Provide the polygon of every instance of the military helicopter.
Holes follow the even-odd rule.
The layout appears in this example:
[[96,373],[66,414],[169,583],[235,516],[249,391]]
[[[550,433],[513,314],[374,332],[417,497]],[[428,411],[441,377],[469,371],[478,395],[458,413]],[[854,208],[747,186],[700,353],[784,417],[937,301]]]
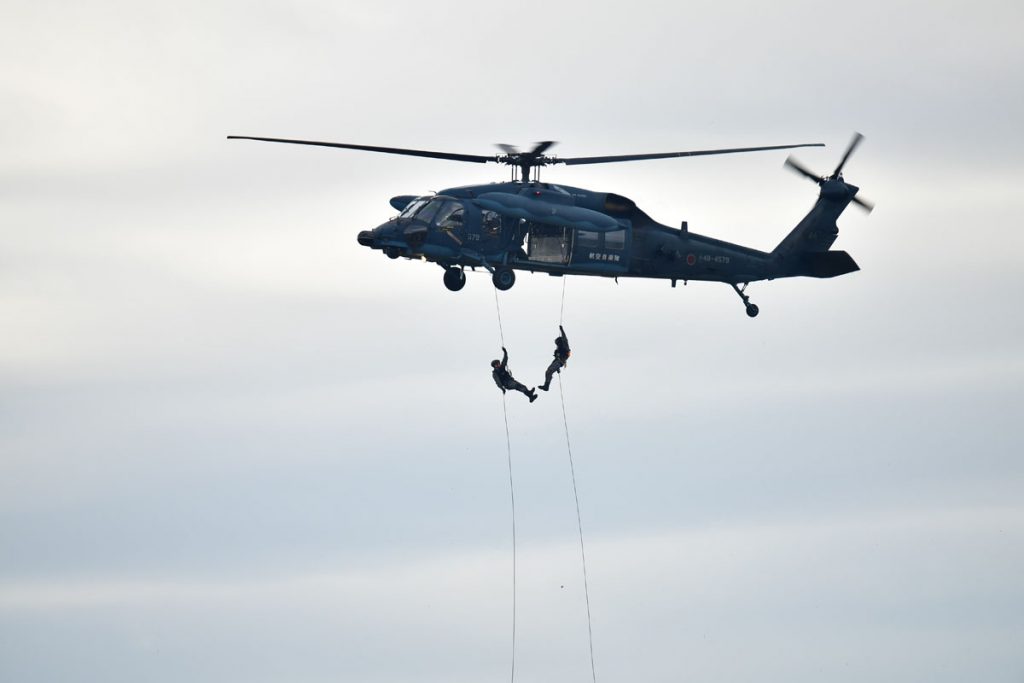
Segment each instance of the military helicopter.
[[555,164],[580,165],[824,146],[820,143],[609,156],[560,158],[544,154],[555,142],[545,141],[524,152],[511,145],[497,145],[505,154],[490,156],[267,137],[232,136],[228,138],[348,149],[476,163],[494,162],[512,167],[510,181],[450,188],[431,196],[400,195],[389,201],[399,214],[376,228],[358,233],[358,244],[381,251],[392,260],[401,257],[438,263],[444,270],[443,284],[452,292],[464,288],[466,267],[487,269],[497,290],[508,290],[515,284],[516,270],[554,274],[667,279],[674,288],[678,280],[713,281],[729,284],[741,299],[750,318],[760,313],[745,292],[750,282],[800,276],[829,278],[860,270],[848,252],[829,250],[838,235],[836,220],[851,202],[870,212],[872,205],[858,196],[859,188],[843,181],[842,169],[863,137],[857,133],[831,175],[817,176],[790,157],[785,165],[819,185],[820,195],[811,210],[770,253],[690,232],[685,221],[679,229],[656,222],[625,196],[544,182],[531,177],[531,170]]

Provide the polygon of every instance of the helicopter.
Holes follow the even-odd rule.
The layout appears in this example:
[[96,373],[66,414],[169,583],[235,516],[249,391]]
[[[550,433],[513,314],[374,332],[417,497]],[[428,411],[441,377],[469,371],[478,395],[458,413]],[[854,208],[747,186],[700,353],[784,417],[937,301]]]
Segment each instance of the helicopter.
[[543,272],[554,276],[575,275],[666,279],[675,287],[678,281],[711,281],[729,284],[743,302],[747,316],[756,317],[760,311],[745,292],[751,282],[788,277],[830,278],[860,270],[848,252],[829,250],[838,235],[837,219],[851,202],[870,212],[873,204],[858,196],[859,188],[844,181],[842,170],[863,137],[857,132],[831,175],[817,176],[790,156],[784,165],[820,186],[819,198],[808,213],[770,253],[690,232],[685,220],[678,229],[656,222],[630,199],[622,195],[542,182],[530,172],[554,164],[576,165],[713,155],[824,146],[819,143],[625,155],[561,158],[544,154],[556,142],[544,140],[526,152],[506,143],[497,146],[505,153],[491,156],[305,140],[243,136],[227,138],[347,149],[475,163],[499,163],[512,167],[509,181],[449,188],[431,196],[399,195],[389,201],[398,214],[378,227],[358,233],[358,243],[396,259],[403,257],[436,263],[444,269],[443,284],[451,291],[460,291],[466,283],[465,269],[483,268],[490,273],[495,288],[508,291],[515,283],[517,271]]

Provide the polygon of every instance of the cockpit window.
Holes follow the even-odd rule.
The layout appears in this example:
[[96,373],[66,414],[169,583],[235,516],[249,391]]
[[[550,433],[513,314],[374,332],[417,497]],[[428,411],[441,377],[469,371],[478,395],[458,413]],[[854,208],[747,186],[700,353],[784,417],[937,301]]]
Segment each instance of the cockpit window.
[[439,228],[443,229],[458,229],[462,227],[464,216],[464,210],[463,205],[459,202],[449,200],[437,214],[437,223]]
[[416,199],[407,206],[400,214],[400,218],[410,218],[422,207],[427,203],[428,199]]
[[430,203],[418,212],[416,219],[430,224],[445,201],[441,199],[432,199]]

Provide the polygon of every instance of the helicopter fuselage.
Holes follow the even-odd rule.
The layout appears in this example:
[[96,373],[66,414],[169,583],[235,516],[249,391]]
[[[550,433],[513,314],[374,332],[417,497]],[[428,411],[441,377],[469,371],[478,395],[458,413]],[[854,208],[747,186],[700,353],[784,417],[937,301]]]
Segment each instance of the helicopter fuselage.
[[[679,229],[657,223],[625,196],[539,182],[509,182],[451,188],[431,197],[396,196],[391,204],[402,213],[377,228],[359,234],[359,244],[383,251],[392,258],[405,257],[436,262],[448,270],[482,267],[493,273],[496,286],[506,290],[514,281],[513,270],[549,273],[558,276],[570,274],[611,277],[638,277],[690,281],[717,281],[734,285],[773,278],[803,275],[828,277],[857,269],[849,257],[824,268],[800,250],[792,254],[761,251],[690,232],[684,222]],[[849,202],[849,191],[827,198],[823,195],[804,223],[815,217],[815,237],[826,252],[837,232],[833,221]],[[446,274],[445,284],[451,289],[460,289],[465,279]],[[820,237],[830,237],[824,245]]]

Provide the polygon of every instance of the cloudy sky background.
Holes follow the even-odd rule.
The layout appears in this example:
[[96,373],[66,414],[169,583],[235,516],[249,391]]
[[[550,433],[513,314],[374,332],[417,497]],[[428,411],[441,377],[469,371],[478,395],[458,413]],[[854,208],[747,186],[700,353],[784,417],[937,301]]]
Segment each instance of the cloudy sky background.
[[[502,402],[486,366],[500,350],[493,289],[483,273],[452,295],[434,266],[389,260],[356,244],[354,235],[389,218],[388,197],[506,178],[506,168],[234,141],[227,134],[282,136],[489,154],[494,142],[562,141],[553,153],[575,156],[822,141],[829,146],[795,154],[813,170],[830,172],[855,129],[867,136],[845,173],[878,208],[844,214],[838,243],[864,270],[832,281],[792,280],[752,285],[761,316],[751,321],[725,285],[567,279],[565,322],[575,350],[564,384],[587,542],[597,679],[605,681],[1020,681],[1024,673],[1024,314],[1020,313],[1024,152],[1024,53],[1017,37],[1024,13],[1016,3],[870,2],[855,6],[814,3],[522,3],[492,8],[475,3],[181,2],[170,5],[88,1],[0,4],[0,679],[26,681],[505,681],[510,666],[511,554]],[[575,514],[557,392],[531,404],[509,397],[519,536],[518,680],[590,680]],[[543,179],[628,195],[657,220],[770,250],[814,203],[814,185],[782,169],[784,153],[544,170]],[[500,301],[514,373],[532,385],[541,379],[558,321],[562,280],[527,274]]]

